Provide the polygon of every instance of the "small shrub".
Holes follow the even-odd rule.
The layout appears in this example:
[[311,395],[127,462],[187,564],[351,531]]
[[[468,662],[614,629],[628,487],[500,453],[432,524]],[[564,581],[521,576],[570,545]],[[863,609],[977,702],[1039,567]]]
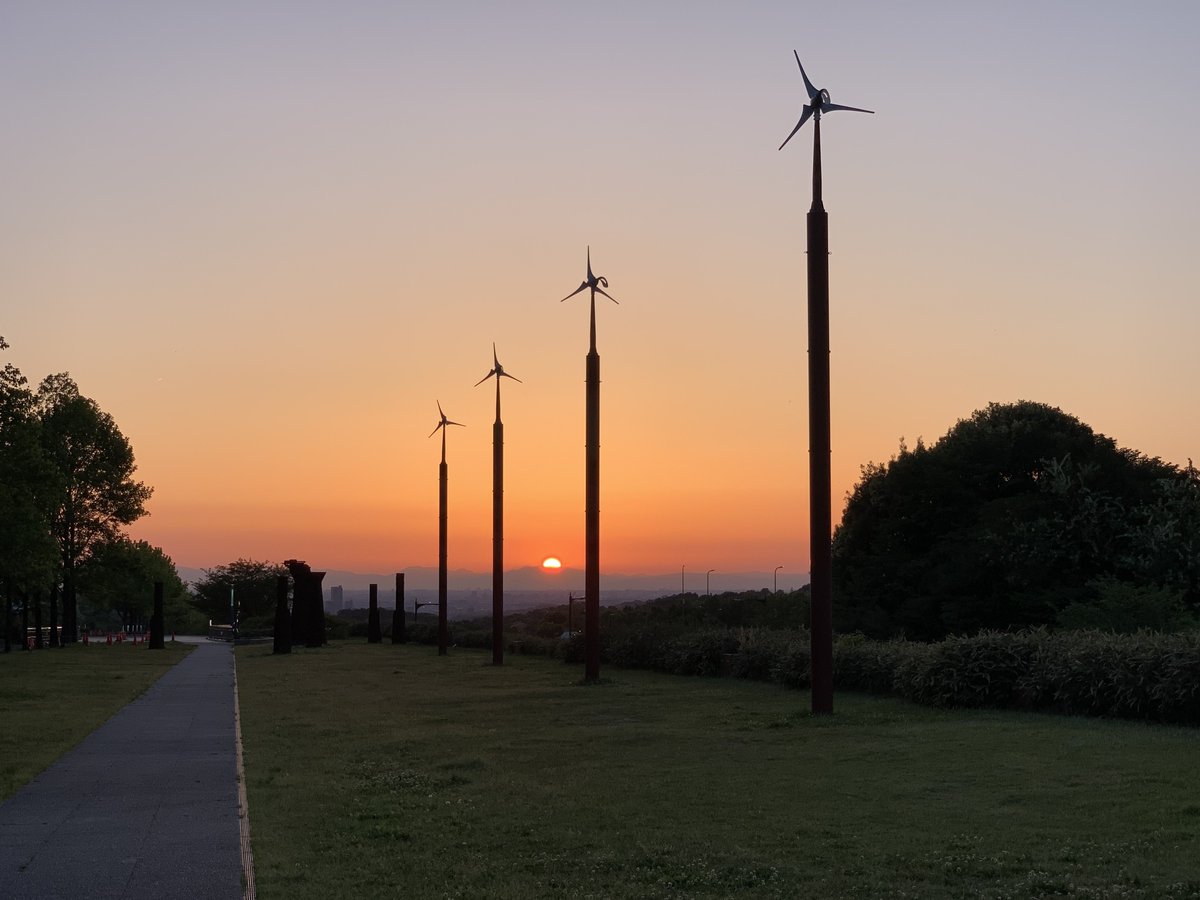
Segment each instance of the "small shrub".
[[914,652],[914,648],[925,646],[902,640],[883,642],[867,640],[861,635],[852,635],[839,638],[834,644],[834,681],[837,688],[885,694],[895,692],[897,672],[903,659]]
[[771,676],[773,680],[789,687],[806,688],[811,685],[811,650],[809,641],[792,640],[784,648],[771,667]]
[[723,657],[737,649],[738,639],[727,629],[690,632],[667,642],[663,648],[663,663],[666,670],[681,675],[715,676],[721,673]]
[[655,669],[661,671],[672,671],[666,666],[669,655],[668,645],[674,636],[673,631],[661,626],[652,626],[643,628],[618,631],[607,640],[606,652],[602,657],[613,665],[632,668]]
[[787,652],[793,642],[808,642],[808,632],[785,632],[751,628],[745,628],[737,631],[737,648],[731,663],[731,671],[734,677],[753,680],[770,681],[775,679],[773,672],[780,660]]

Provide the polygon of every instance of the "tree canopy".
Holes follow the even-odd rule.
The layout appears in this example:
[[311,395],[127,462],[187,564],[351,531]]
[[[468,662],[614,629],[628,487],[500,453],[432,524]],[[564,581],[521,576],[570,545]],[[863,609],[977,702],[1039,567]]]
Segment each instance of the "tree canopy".
[[[82,395],[69,373],[47,376],[34,392],[18,368],[7,362],[0,371],[0,578],[6,583],[6,611],[14,596],[56,594],[57,585],[62,584],[63,638],[69,642],[76,637],[76,592],[78,571],[103,547],[102,557],[115,567],[130,564],[134,557],[149,557],[161,551],[127,541],[120,529],[144,515],[151,489],[133,477],[136,470],[132,448],[113,420],[95,401]],[[108,571],[98,558],[88,569],[96,594],[123,604],[132,603],[134,594],[99,587],[134,575]],[[156,580],[179,581],[168,557]],[[132,556],[124,551],[129,545],[137,550]],[[0,351],[9,347],[0,337]]]
[[934,445],[905,446],[886,464],[867,464],[851,493],[834,539],[835,614],[839,629],[929,639],[991,627],[1055,623],[1067,606],[1099,602],[1102,582],[1177,589],[1187,603],[1196,604],[1197,474],[1120,447],[1072,416],[1045,404],[1024,401],[1010,404],[994,403],[957,423]]
[[[35,398],[24,375],[9,362],[0,371],[0,577],[23,583],[42,581],[48,583],[55,566],[56,552],[50,529],[49,508],[57,488],[54,472],[43,455],[40,434],[40,422],[35,411]],[[9,347],[0,336],[0,351]]]
[[163,582],[165,605],[175,608],[187,595],[187,590],[172,561],[161,549],[143,541],[135,541],[123,535],[96,545],[79,570],[79,592],[89,604],[117,611],[123,623],[148,623],[152,612],[154,582]]
[[39,417],[42,452],[55,474],[56,490],[50,509],[51,530],[58,544],[64,583],[64,632],[70,641],[76,632],[75,610],[76,570],[98,544],[117,539],[120,526],[129,524],[146,514],[145,505],[153,490],[133,477],[136,468],[132,447],[109,414],[102,411],[93,399],[82,396],[69,374],[63,373],[46,377],[39,386],[34,403]]
[[241,619],[245,619],[271,615],[275,609],[278,576],[289,574],[282,564],[242,559],[204,571],[204,578],[193,586],[194,604],[215,622],[228,623],[230,615],[230,593],[232,589]]

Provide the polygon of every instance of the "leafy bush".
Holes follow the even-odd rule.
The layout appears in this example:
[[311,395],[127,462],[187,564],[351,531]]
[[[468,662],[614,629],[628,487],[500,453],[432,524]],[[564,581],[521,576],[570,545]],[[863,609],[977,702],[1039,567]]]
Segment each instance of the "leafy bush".
[[737,638],[728,630],[711,629],[686,633],[665,643],[662,653],[663,666],[665,670],[682,675],[716,676],[721,673],[724,655],[736,651],[738,644]]
[[901,682],[900,694],[933,706],[986,707],[1005,707],[1021,705],[1022,692],[1027,689],[1024,682],[1045,636],[1042,632],[1002,633],[984,632],[969,638],[950,638],[932,647],[921,664],[906,668],[905,672],[912,680]]
[[[1051,634],[1041,629],[1011,633],[992,632],[925,645],[900,641],[883,644],[840,642],[835,649],[835,677],[840,687],[893,693],[922,704],[946,707],[984,707],[1042,709],[1063,713],[1200,724],[1200,634],[1143,634],[1123,635],[1094,631]],[[891,687],[885,685],[889,668],[892,673]]]
[[840,689],[858,690],[875,693],[888,693],[899,692],[896,686],[897,674],[902,662],[921,653],[928,645],[901,640],[882,642],[868,640],[860,634],[843,636],[837,639],[834,646],[834,684]]
[[737,649],[731,664],[731,672],[734,677],[765,681],[773,680],[775,668],[793,642],[809,642],[807,632],[786,632],[757,629],[739,629],[737,633]]
[[614,665],[632,668],[643,668],[664,671],[674,671],[667,663],[670,656],[668,646],[677,631],[662,625],[650,625],[643,628],[621,630],[609,637],[602,630],[602,658]]
[[811,686],[811,645],[809,641],[793,640],[787,644],[771,668],[771,679],[788,687],[805,688]]

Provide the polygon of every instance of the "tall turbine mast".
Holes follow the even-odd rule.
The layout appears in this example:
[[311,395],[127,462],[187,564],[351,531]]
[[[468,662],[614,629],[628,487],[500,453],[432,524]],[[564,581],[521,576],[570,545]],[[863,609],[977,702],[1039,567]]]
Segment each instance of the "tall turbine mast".
[[830,103],[829,91],[813,86],[794,50],[809,99],[795,127],[780,146],[781,151],[811,116],[814,120],[813,199],[807,219],[809,372],[811,628],[812,710],[815,715],[833,713],[832,546],[830,387],[829,365],[828,218],[823,205],[820,138],[820,121],[823,113],[840,110],[870,113],[874,111]]
[[585,681],[599,680],[600,656],[599,623],[599,454],[600,414],[599,409],[600,363],[596,345],[596,326],[595,297],[597,292],[618,304],[616,300],[603,289],[609,287],[606,277],[594,275],[590,266],[590,245],[587,251],[587,277],[575,291],[563,298],[563,302],[587,289],[590,293],[590,345],[586,360],[585,508]]
[[498,359],[495,344],[493,344],[494,367],[474,386],[478,386],[494,376],[496,380],[496,416],[493,428],[493,665],[503,665],[503,425],[501,417],[501,398],[500,383],[503,377],[507,377],[520,383],[520,379],[506,372]]
[[438,648],[439,655],[446,655],[448,651],[448,627],[447,604],[448,595],[447,574],[447,526],[448,470],[446,459],[446,427],[452,425],[463,427],[462,424],[449,420],[437,401],[440,419],[429,437],[441,430],[441,459],[439,469],[439,573]]

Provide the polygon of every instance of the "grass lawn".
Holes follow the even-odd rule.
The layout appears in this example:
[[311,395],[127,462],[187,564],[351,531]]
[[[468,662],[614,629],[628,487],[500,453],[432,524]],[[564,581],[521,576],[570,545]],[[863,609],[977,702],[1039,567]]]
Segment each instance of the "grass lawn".
[[582,669],[543,659],[510,657],[502,669],[490,667],[490,654],[458,650],[441,659],[432,648],[345,642],[274,658],[264,647],[239,647],[236,658],[258,895],[265,900],[341,897],[918,897],[1200,897],[1200,730],[1014,713],[932,710],[889,699],[839,694],[835,718],[810,718],[807,694],[763,684],[609,669],[601,686],[579,686]]
[[0,800],[5,799],[139,695],[191,649],[184,644],[168,643],[164,651],[150,652],[144,644],[84,647],[78,644],[63,648],[27,652],[14,649],[10,654],[0,653]]

